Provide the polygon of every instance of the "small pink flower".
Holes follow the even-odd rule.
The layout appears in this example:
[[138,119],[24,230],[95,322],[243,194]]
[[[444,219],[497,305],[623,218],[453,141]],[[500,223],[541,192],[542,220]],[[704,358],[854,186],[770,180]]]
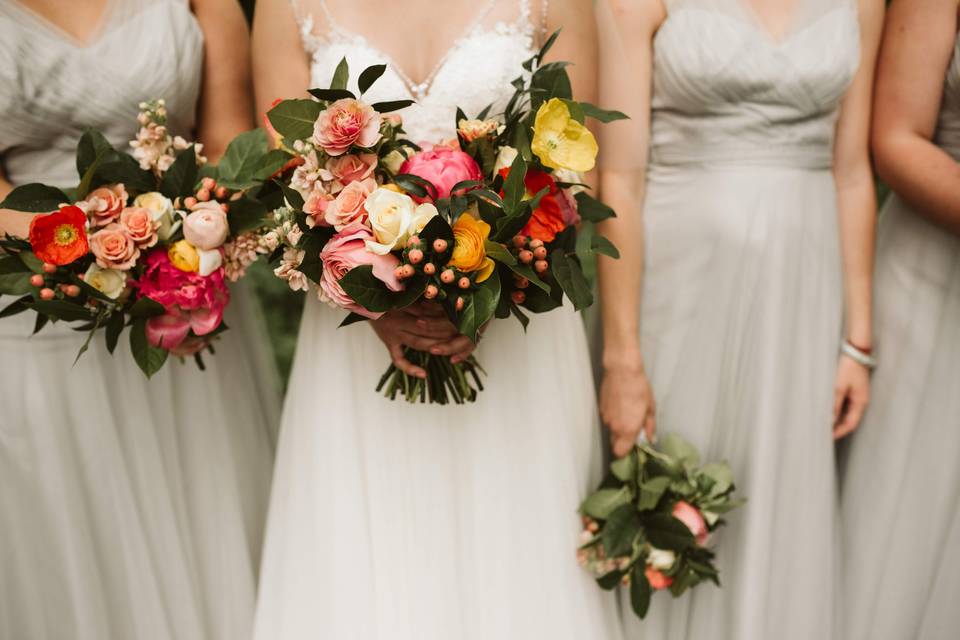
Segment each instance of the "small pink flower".
[[345,98],[332,103],[328,108],[321,112],[315,124],[313,141],[331,156],[343,155],[354,145],[364,148],[371,148],[379,142],[382,136],[381,132],[382,116],[371,107],[351,98]]
[[323,271],[319,285],[321,299],[334,305],[370,318],[377,318],[383,314],[370,312],[347,295],[339,285],[339,281],[353,268],[364,265],[372,265],[374,276],[386,284],[391,291],[400,291],[403,287],[394,272],[400,260],[392,254],[378,255],[367,250],[366,241],[373,239],[373,234],[368,228],[358,223],[354,223],[342,230],[327,243],[320,255],[323,266]]
[[698,545],[702,546],[706,544],[709,533],[707,525],[700,511],[695,507],[684,501],[678,501],[674,506],[672,513],[673,517],[685,524],[694,536]]
[[306,200],[303,209],[304,213],[308,216],[308,224],[311,226],[329,226],[325,219],[325,215],[326,211],[335,198],[325,190],[320,182],[317,182],[309,196]]
[[100,187],[90,192],[84,202],[78,204],[90,217],[92,226],[97,227],[105,226],[115,221],[120,215],[128,200],[128,195],[122,183],[116,185]]
[[207,251],[218,248],[224,244],[229,233],[229,227],[226,214],[218,202],[212,201],[198,203],[186,217],[183,223],[184,238],[192,245],[198,249]]
[[[400,169],[400,173],[416,175],[431,183],[437,189],[428,200],[435,200],[450,197],[453,187],[460,182],[470,180],[483,180],[482,172],[479,166],[471,156],[457,149],[453,149],[446,146],[436,146],[429,150],[416,153],[404,162]],[[419,203],[426,199],[417,199]]]
[[377,187],[377,183],[371,178],[362,181],[350,183],[340,192],[332,203],[327,207],[324,217],[326,222],[338,231],[354,222],[365,222],[366,212],[364,205],[368,197]]
[[90,248],[96,259],[97,265],[104,269],[128,270],[134,266],[140,255],[140,251],[134,240],[123,226],[116,223],[112,223],[89,236]]
[[364,180],[371,177],[378,163],[377,154],[354,154],[329,159],[326,164],[327,171],[345,187],[351,183]]
[[147,248],[154,246],[158,240],[157,232],[161,224],[160,220],[155,221],[150,211],[141,207],[127,207],[121,212],[119,220],[120,224],[127,232],[140,249]]

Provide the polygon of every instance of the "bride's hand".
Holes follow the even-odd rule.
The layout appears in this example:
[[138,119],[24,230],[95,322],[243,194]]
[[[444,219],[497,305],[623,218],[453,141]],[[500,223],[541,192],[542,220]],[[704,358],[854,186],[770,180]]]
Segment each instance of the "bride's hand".
[[449,355],[454,363],[467,357],[475,346],[472,341],[460,334],[438,305],[429,303],[419,303],[407,308],[388,312],[378,319],[369,321],[372,327],[387,348],[394,365],[408,375],[423,379],[427,377],[427,372],[404,357],[404,348],[407,347],[437,355]]
[[651,387],[642,365],[641,365],[609,367],[605,369],[600,394],[600,406],[601,418],[611,432],[612,448],[614,455],[619,458],[629,453],[636,442],[642,430],[650,442],[654,440],[656,428],[655,419],[655,402]]
[[852,433],[859,425],[869,402],[870,392],[870,371],[863,365],[856,362],[846,355],[842,355],[839,360],[835,384],[835,397],[833,411],[833,436],[835,440],[841,439]]

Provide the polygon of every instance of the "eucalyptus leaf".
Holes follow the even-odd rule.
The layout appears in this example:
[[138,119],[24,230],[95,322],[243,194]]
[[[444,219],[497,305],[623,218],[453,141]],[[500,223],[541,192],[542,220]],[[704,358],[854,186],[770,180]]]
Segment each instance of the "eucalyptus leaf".
[[698,466],[700,462],[700,457],[696,448],[688,441],[676,433],[671,432],[662,438],[659,447],[661,452],[665,455],[680,461],[685,467],[690,468]]
[[659,476],[650,479],[640,484],[638,498],[636,507],[640,511],[646,511],[655,509],[657,505],[671,484],[671,479],[666,476]]

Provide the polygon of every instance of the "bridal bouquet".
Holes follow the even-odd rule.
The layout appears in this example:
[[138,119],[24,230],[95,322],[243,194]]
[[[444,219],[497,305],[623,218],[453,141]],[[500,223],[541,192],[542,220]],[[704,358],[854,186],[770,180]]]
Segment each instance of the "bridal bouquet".
[[[275,273],[296,290],[307,290],[313,282],[321,300],[350,312],[344,324],[369,318],[425,300],[440,304],[460,332],[476,341],[483,327],[494,318],[516,317],[526,328],[529,312],[542,313],[562,306],[564,294],[578,311],[592,304],[591,289],[581,270],[580,258],[597,253],[618,257],[612,243],[588,230],[591,223],[613,216],[613,211],[589,195],[580,174],[592,170],[599,147],[584,123],[587,116],[606,122],[626,116],[573,100],[564,63],[541,64],[556,35],[524,67],[527,72],[513,83],[516,91],[503,113],[492,114],[492,105],[471,119],[458,109],[455,140],[416,144],[405,138],[402,119],[393,112],[413,104],[410,100],[366,104],[361,97],[386,70],[385,64],[368,68],[359,75],[360,97],[347,90],[349,71],[345,60],[339,64],[330,88],[310,90],[316,100],[280,100],[268,114],[269,124],[297,166],[281,183],[286,204],[275,212],[275,224],[285,248]],[[413,379],[391,365],[376,388],[392,399],[401,393],[409,402],[472,402],[482,388],[480,365],[472,358],[454,365],[449,359],[407,349],[406,357],[429,372],[426,380]]]
[[[256,184],[254,176],[273,174],[277,157],[267,154],[267,139],[261,131],[242,135],[230,145],[219,167],[206,167],[201,146],[168,134],[163,100],[140,104],[139,130],[131,156],[113,149],[103,135],[91,130],[82,135],[76,156],[80,185],[67,191],[41,184],[26,184],[13,190],[0,207],[39,213],[31,222],[28,239],[6,236],[0,243],[6,255],[0,259],[0,294],[19,297],[0,312],[0,318],[31,310],[36,314],[35,333],[54,320],[75,324],[75,329],[89,333],[76,358],[85,352],[94,334],[103,329],[108,350],[113,352],[124,329],[129,326],[133,358],[148,377],[161,368],[169,355],[194,356],[202,369],[201,351],[212,348],[212,340],[226,328],[222,316],[230,298],[226,282],[242,275],[242,269],[232,268],[251,247],[236,242],[237,233],[259,225],[267,210],[261,203],[244,195],[243,190]],[[262,235],[253,251],[267,254],[277,246],[276,236]]]
[[699,455],[693,446],[678,436],[671,434],[665,437],[660,448],[640,444],[628,455],[613,462],[610,467],[610,474],[600,489],[586,498],[581,507],[584,529],[577,554],[578,562],[595,577],[602,588],[611,590],[622,584],[629,587],[632,607],[637,616],[645,618],[653,592],[668,589],[675,598],[706,579],[719,585],[719,574],[713,562],[714,554],[708,547],[709,535],[724,523],[720,516],[745,502],[733,498],[734,486],[731,470],[725,463],[713,463],[700,466]]

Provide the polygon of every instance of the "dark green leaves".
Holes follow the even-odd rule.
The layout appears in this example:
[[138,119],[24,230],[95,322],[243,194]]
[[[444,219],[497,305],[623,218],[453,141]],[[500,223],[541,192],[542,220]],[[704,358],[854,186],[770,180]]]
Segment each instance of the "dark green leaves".
[[579,264],[575,258],[568,256],[560,250],[556,250],[551,255],[551,262],[552,272],[558,283],[578,311],[591,306],[593,302],[593,295],[589,284],[586,280]]
[[338,282],[347,295],[370,312],[377,313],[382,313],[392,309],[392,298],[391,293],[386,287],[384,283],[373,275],[372,265],[362,265],[351,270]]
[[166,312],[164,306],[150,298],[146,297],[141,297],[133,304],[129,311],[129,315],[133,318],[148,318],[162,315]]
[[82,135],[78,144],[76,163],[78,176],[83,177],[98,158],[103,157],[113,150],[112,146],[100,132],[92,129],[86,129]]
[[259,228],[266,223],[268,214],[267,207],[259,201],[247,197],[243,197],[230,202],[228,221],[231,234],[236,235]]
[[120,335],[124,327],[124,314],[119,311],[115,311],[110,317],[106,327],[105,336],[106,347],[109,353],[113,353],[118,343]]
[[355,99],[355,95],[351,91],[344,89],[311,89],[307,91],[319,100],[327,102],[333,102],[341,99],[348,98]]
[[501,291],[500,279],[494,275],[489,278],[471,295],[466,297],[466,304],[460,315],[458,328],[461,333],[477,343],[481,327],[493,317],[497,307]]
[[632,568],[631,573],[630,600],[632,609],[639,618],[643,619],[648,612],[652,595],[652,588],[644,573],[644,568],[642,564],[637,564]]
[[504,183],[503,189],[504,197],[503,196],[504,209],[508,216],[516,215],[526,194],[525,177],[527,169],[526,162],[522,156],[518,154],[511,166],[509,174]]
[[684,523],[665,513],[651,513],[644,518],[647,537],[651,544],[658,548],[680,552],[694,545],[695,541],[693,536],[689,529]]
[[159,189],[162,194],[171,199],[193,195],[198,179],[198,167],[194,145],[190,145],[187,149],[180,152],[173,163],[163,177]]
[[4,257],[0,258],[0,294],[21,296],[30,293],[33,289],[29,281],[33,273],[23,263],[18,256],[14,255]]
[[345,57],[344,56],[338,64],[332,77],[331,83],[329,88],[332,90],[346,90],[349,79],[349,66]]
[[[269,146],[266,132],[261,129],[255,129],[241,134],[230,142],[218,166],[218,183],[231,189],[244,189],[253,186],[257,181],[256,175],[261,168],[264,156],[268,153]],[[278,160],[280,167],[286,162]]]
[[141,317],[134,321],[130,334],[130,346],[134,359],[147,378],[151,377],[162,368],[168,356],[168,352],[161,348],[150,345],[146,336],[146,317]]
[[581,506],[581,512],[590,517],[599,520],[606,520],[613,511],[629,503],[631,499],[629,488],[625,487],[601,489],[592,494],[585,500]]
[[70,200],[64,192],[56,188],[37,183],[31,183],[14,188],[0,204],[0,208],[12,209],[14,210],[40,213],[56,211],[61,203],[66,203]]
[[358,82],[358,86],[361,94],[365,93],[384,73],[386,71],[387,65],[383,64],[370,66],[361,73]]
[[284,100],[268,112],[268,118],[276,131],[290,142],[309,138],[313,135],[314,125],[323,107],[320,103],[309,99]]
[[49,316],[55,319],[67,321],[88,321],[93,320],[93,315],[81,304],[64,300],[38,300],[27,304],[27,307],[43,315]]
[[371,105],[374,110],[382,114],[399,110],[415,104],[414,100],[405,99],[405,100],[386,101],[375,103]]
[[593,118],[603,123],[607,123],[630,118],[625,113],[618,111],[602,109],[590,103],[580,102],[579,106],[583,114],[588,117]]
[[640,516],[632,504],[626,504],[613,511],[609,516],[601,532],[601,539],[608,557],[628,556],[632,551],[634,540],[640,531],[642,525]]
[[613,209],[594,198],[585,192],[579,192],[575,197],[578,204],[578,211],[583,221],[598,222],[615,217],[615,213]]

